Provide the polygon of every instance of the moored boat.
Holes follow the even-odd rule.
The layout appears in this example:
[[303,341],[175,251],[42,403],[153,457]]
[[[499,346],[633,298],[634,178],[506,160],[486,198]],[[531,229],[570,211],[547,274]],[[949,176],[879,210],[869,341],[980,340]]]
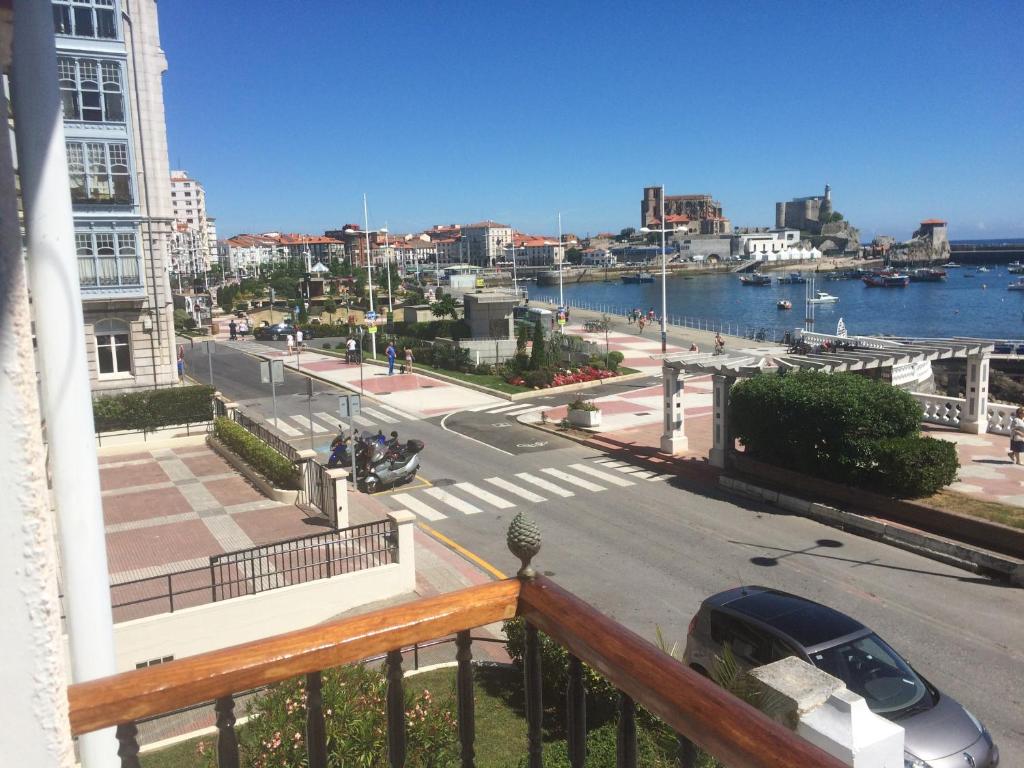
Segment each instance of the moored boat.
[[906,274],[889,271],[864,276],[863,279],[864,284],[869,287],[906,287],[910,281],[910,276]]
[[1007,287],[1007,289],[1013,291],[1024,291],[1024,278],[1020,278],[1011,283]]
[[755,272],[748,275],[743,275],[739,278],[742,285],[757,286],[770,286],[772,282],[771,277]]
[[1024,263],[1017,261],[1015,261],[1008,264],[1007,267],[1008,272],[1012,274],[1020,274],[1024,273]]
[[782,299],[777,302],[777,309],[782,310],[792,310],[792,302],[786,299]]
[[839,297],[835,296],[823,291],[816,291],[814,297],[807,300],[809,304],[817,304],[834,303],[839,301]]
[[624,284],[632,284],[653,283],[655,280],[654,275],[649,273],[636,272],[635,274],[623,275],[622,274],[621,279]]
[[952,261],[947,263],[940,266],[946,269],[956,268],[960,268],[962,265]]
[[909,275],[911,282],[940,282],[946,279],[947,274],[943,269],[927,268],[920,268],[912,271]]
[[793,272],[788,275],[777,279],[778,284],[803,284],[807,282],[807,279],[799,272]]

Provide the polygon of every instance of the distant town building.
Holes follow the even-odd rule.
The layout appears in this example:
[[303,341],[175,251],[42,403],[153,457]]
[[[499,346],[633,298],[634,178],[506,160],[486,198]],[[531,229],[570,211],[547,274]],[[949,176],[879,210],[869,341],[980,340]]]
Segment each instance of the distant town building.
[[171,202],[175,220],[175,229],[171,250],[171,270],[177,273],[204,274],[217,260],[217,238],[214,219],[207,214],[205,189],[199,181],[189,177],[185,170],[172,170],[170,176]]
[[[708,235],[731,233],[731,222],[724,217],[722,205],[707,194],[694,194],[692,195],[664,195],[664,208],[667,228],[676,228],[674,224],[689,232]],[[663,191],[661,187],[646,187],[641,205],[641,227],[661,228],[661,212]]]
[[892,259],[903,262],[944,262],[949,260],[951,251],[948,236],[947,222],[939,219],[928,219],[921,222],[919,228],[914,232],[911,240],[892,247]]
[[240,234],[219,243],[219,254],[222,261],[226,261],[229,272],[245,276],[258,276],[262,274],[263,270],[277,260],[277,252],[278,244],[275,239],[261,235]]
[[769,253],[773,254],[792,249],[800,244],[800,231],[795,229],[776,229],[733,235],[737,242],[735,252],[743,258],[748,258]]
[[585,266],[608,267],[614,267],[617,263],[616,257],[608,251],[604,249],[587,249],[582,252],[581,261],[581,265]]
[[160,43],[156,0],[138,0],[129,6],[106,2],[52,3],[57,53],[57,78],[61,95],[69,179],[90,380],[94,391],[112,392],[177,384],[173,305],[168,275],[175,217],[171,201],[162,77],[168,66]]
[[[548,237],[544,236],[515,234],[514,238],[516,262],[518,266],[556,266],[562,263],[565,257],[565,243],[559,243],[557,236]],[[509,260],[510,250],[505,250],[505,261]]]
[[489,220],[486,220],[461,227],[461,238],[464,243],[464,261],[477,266],[487,267],[492,266],[499,261],[503,260],[505,247],[511,242],[513,231],[510,226]]
[[795,198],[788,202],[776,202],[776,229],[788,228],[795,229],[812,234],[821,234],[822,225],[830,222],[833,211],[831,197],[831,187],[825,184],[824,195]]
[[302,261],[309,257],[309,268],[315,263],[329,264],[333,261],[343,260],[345,253],[344,243],[340,240],[327,236],[290,233],[263,233],[268,237],[275,239],[287,258]]

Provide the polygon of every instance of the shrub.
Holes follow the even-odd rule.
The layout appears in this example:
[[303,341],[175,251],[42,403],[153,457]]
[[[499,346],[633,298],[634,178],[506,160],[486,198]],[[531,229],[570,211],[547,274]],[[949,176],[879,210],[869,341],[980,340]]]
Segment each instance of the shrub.
[[616,372],[624,359],[623,353],[616,351],[610,351],[607,356],[607,369]]
[[959,465],[955,445],[948,441],[922,436],[912,436],[886,439],[877,442],[873,448],[873,465],[865,471],[865,483],[884,491],[900,496],[917,497],[931,495],[954,481]]
[[[603,725],[589,732],[586,741],[586,768],[617,768],[617,725],[612,722]],[[674,768],[679,764],[672,754],[673,746],[666,749],[660,744],[650,729],[638,726],[637,731],[637,764],[649,768]],[[544,768],[570,768],[567,741],[559,741],[549,745],[544,752]],[[521,768],[525,768],[527,764],[525,757],[520,763]]]
[[522,378],[526,386],[537,388],[541,388],[549,386],[554,376],[553,371],[549,368],[542,368],[535,370],[530,370],[526,371],[522,374]]
[[301,487],[301,472],[295,464],[229,418],[221,417],[214,421],[214,433],[221,442],[272,483],[275,487],[285,489],[297,489]]
[[493,365],[486,363],[481,363],[476,365],[474,369],[474,373],[478,375],[489,375],[493,373]]
[[[333,766],[380,766],[386,764],[387,747],[386,680],[383,670],[354,665],[325,670],[322,674],[322,702],[327,743],[328,763]],[[248,721],[238,731],[241,763],[248,768],[276,765],[299,766],[307,765],[306,722],[307,694],[303,677],[270,686],[247,704]],[[407,765],[411,768],[444,768],[457,766],[459,756],[455,715],[450,708],[439,706],[427,689],[416,690],[414,678],[405,687]],[[204,740],[197,749],[210,768],[216,765],[216,740]]]
[[578,399],[569,403],[567,407],[570,410],[586,411],[590,412],[599,411],[599,407],[591,401],[587,401],[582,399]]
[[120,430],[140,430],[149,431],[166,426],[209,421],[213,419],[212,404],[213,389],[207,386],[192,386],[161,389],[99,397],[93,400],[93,414],[97,432]]
[[544,332],[540,321],[538,320],[535,324],[533,332],[533,343],[530,356],[529,367],[532,369],[538,369],[546,363],[546,353]]

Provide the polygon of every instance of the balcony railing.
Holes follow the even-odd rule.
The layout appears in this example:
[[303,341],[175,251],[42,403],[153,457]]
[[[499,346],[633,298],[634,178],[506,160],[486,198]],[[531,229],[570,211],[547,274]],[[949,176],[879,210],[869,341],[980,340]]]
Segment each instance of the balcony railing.
[[637,766],[635,709],[638,704],[659,717],[680,735],[682,766],[693,765],[695,744],[734,768],[840,768],[842,764],[544,577],[522,577],[495,582],[168,663],[71,686],[69,692],[71,729],[77,735],[115,726],[122,768],[139,767],[136,721],[199,703],[213,702],[216,714],[218,766],[230,768],[240,765],[233,695],[290,678],[305,677],[308,693],[306,736],[309,768],[324,768],[327,764],[324,709],[321,698],[321,670],[378,657],[386,657],[388,757],[391,767],[405,765],[406,735],[401,648],[456,634],[458,732],[462,766],[474,766],[475,726],[471,629],[520,615],[526,622],[524,669],[529,768],[542,766],[542,697],[539,634],[540,630],[569,650],[567,728],[570,763],[583,766],[586,732],[583,662],[592,667],[619,689],[619,766]]

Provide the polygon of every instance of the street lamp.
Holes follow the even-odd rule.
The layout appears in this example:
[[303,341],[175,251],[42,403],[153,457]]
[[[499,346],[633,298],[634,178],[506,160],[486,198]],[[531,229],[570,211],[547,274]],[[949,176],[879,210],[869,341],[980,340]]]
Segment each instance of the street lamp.
[[[366,244],[366,250],[369,292],[369,311],[375,315],[373,297],[372,262],[370,247],[370,237],[371,231],[368,227],[368,210],[366,196],[364,193],[363,197],[364,209],[364,221]],[[374,331],[371,335],[371,350],[374,360],[376,360],[376,334]],[[358,230],[350,229],[345,229],[344,234],[359,234]],[[375,233],[387,233],[387,227],[372,231]]]
[[517,277],[516,258],[516,247],[514,241],[514,234],[509,245],[504,247],[511,249],[513,273],[514,293],[518,298],[519,293]]
[[660,214],[661,229],[655,229],[643,227],[639,230],[643,233],[660,232],[661,236],[661,346],[663,355],[667,351],[666,298],[667,271],[666,238],[667,229],[665,220],[664,201],[665,190],[662,184],[661,191],[661,210]]

